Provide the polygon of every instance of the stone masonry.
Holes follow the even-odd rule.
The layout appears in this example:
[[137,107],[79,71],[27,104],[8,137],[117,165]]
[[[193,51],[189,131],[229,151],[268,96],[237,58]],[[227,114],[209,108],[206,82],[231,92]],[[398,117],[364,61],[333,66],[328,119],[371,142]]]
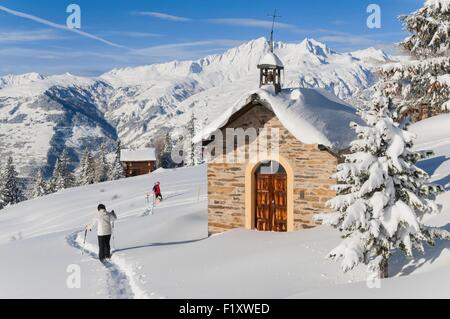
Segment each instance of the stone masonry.
[[[324,206],[326,201],[335,196],[335,192],[329,188],[335,181],[329,177],[335,173],[338,160],[336,156],[327,151],[319,150],[318,144],[305,144],[296,139],[281,123],[272,111],[257,103],[251,107],[244,113],[221,129],[224,137],[226,136],[226,128],[253,128],[258,129],[265,128],[270,129],[275,128],[279,129],[280,142],[279,153],[288,160],[294,171],[294,229],[297,230],[314,227],[318,224],[312,220],[313,214],[331,211]],[[208,167],[208,221],[210,233],[219,233],[234,228],[245,227],[245,170],[247,163],[227,163],[221,162],[222,158],[218,156],[209,160]],[[250,141],[247,140],[244,148],[248,151]],[[248,162],[248,153],[245,160]],[[224,148],[223,154],[227,153]],[[239,150],[235,148],[235,153]]]

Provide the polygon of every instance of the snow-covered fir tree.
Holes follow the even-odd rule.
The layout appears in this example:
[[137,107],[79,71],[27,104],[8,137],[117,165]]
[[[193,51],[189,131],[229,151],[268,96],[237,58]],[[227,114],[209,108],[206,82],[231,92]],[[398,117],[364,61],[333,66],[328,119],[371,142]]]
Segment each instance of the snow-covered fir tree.
[[399,45],[408,52],[412,57],[411,61],[388,64],[381,68],[380,74],[383,79],[382,89],[386,95],[392,97],[402,113],[418,113],[418,119],[450,110],[450,0],[426,0],[424,6],[412,14],[400,17],[406,30],[412,34]]
[[61,167],[60,160],[61,159],[57,158],[53,172],[51,177],[47,185],[47,190],[49,194],[54,193],[60,190],[64,189],[63,184],[64,184],[62,175],[61,174]]
[[86,149],[84,153],[83,154],[76,172],[76,176],[77,184],[80,185],[85,185],[94,184],[95,182],[95,164],[94,159],[91,153],[87,150]]
[[159,163],[160,161],[160,166],[164,168],[172,168],[175,166],[172,158],[173,142],[170,134],[168,131],[165,136],[164,142],[164,146],[161,152]]
[[48,188],[48,186],[43,174],[42,170],[39,170],[39,171],[35,179],[34,185],[32,190],[31,195],[32,198],[36,198],[41,197],[48,194],[49,193]]
[[0,196],[3,206],[4,206],[20,203],[24,198],[22,189],[18,179],[18,174],[14,165],[13,158],[9,156],[5,165],[2,170],[1,174]]
[[121,144],[121,140],[117,141],[117,142],[115,155],[113,163],[111,165],[109,172],[109,180],[117,180],[125,177],[124,170],[123,166],[120,160]]
[[73,174],[70,170],[70,158],[66,149],[65,149],[57,160],[55,166],[52,177],[48,185],[48,191],[52,192],[56,192],[60,190],[66,189],[74,186],[75,183]]
[[388,276],[388,261],[393,251],[399,248],[411,257],[414,249],[423,252],[423,243],[426,242],[432,245],[437,238],[450,238],[450,234],[443,230],[426,226],[421,221],[424,215],[438,213],[440,209],[434,202],[435,195],[443,188],[428,183],[429,175],[415,165],[417,161],[430,156],[430,152],[413,152],[412,148],[415,135],[407,130],[410,119],[406,118],[400,123],[395,122],[396,112],[390,100],[378,93],[374,102],[360,113],[367,125],[363,126],[352,123],[358,137],[351,145],[350,153],[345,156],[345,163],[338,165],[338,170],[334,177],[338,183],[335,188],[338,195],[327,203],[337,213],[318,216],[326,224],[331,224],[343,233],[343,242],[328,255],[333,259],[342,258],[342,267],[345,272],[362,263],[368,265],[369,272],[379,274],[382,279]]
[[186,125],[185,129],[184,144],[184,166],[192,166],[200,164],[202,161],[202,151],[201,144],[196,144],[192,142],[193,139],[196,134],[201,128],[200,123],[196,117],[194,112],[192,112],[190,119]]
[[95,182],[97,183],[104,182],[108,180],[109,174],[110,169],[109,164],[106,158],[106,151],[105,146],[106,145],[102,144],[98,153],[96,154],[95,159]]

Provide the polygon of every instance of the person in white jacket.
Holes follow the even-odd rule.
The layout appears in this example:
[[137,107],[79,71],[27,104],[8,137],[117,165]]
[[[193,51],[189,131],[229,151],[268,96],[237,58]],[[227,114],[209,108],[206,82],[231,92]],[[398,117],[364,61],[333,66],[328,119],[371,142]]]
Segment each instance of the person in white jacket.
[[107,258],[111,258],[110,246],[110,242],[112,231],[112,227],[111,223],[118,218],[117,217],[114,211],[107,212],[105,205],[101,204],[97,207],[98,212],[90,224],[86,225],[86,229],[90,231],[95,227],[97,227],[97,231],[99,251],[99,257],[100,261],[105,261],[103,260]]

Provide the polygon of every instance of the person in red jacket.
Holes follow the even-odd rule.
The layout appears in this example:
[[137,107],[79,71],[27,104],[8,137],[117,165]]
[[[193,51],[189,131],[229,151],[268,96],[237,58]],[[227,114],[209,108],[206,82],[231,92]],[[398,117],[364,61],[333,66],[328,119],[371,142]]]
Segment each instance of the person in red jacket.
[[153,188],[153,191],[155,195],[155,199],[160,199],[161,202],[163,199],[161,194],[160,183],[161,182],[157,182],[157,184],[156,182]]

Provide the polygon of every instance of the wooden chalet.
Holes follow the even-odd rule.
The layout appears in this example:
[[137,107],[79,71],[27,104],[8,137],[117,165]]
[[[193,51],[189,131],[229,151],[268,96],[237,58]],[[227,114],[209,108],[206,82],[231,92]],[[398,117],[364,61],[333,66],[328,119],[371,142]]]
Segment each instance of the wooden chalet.
[[130,177],[148,174],[156,169],[156,157],[154,148],[143,148],[141,149],[122,149],[120,153],[120,160],[123,166],[126,177]]

